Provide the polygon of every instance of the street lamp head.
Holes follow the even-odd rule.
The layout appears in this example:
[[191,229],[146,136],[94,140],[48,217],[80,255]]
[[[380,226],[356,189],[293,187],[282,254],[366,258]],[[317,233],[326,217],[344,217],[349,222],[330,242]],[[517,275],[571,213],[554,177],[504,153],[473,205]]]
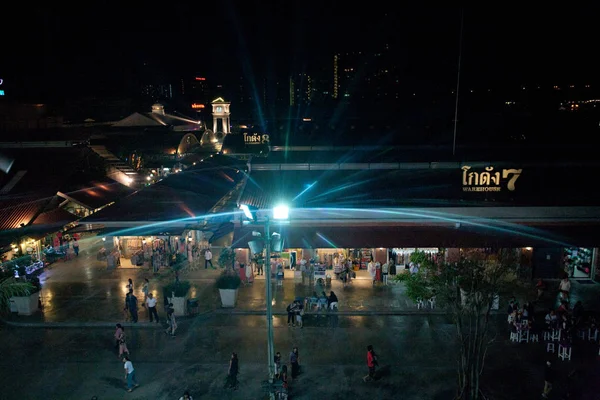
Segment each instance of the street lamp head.
[[273,208],[273,219],[278,220],[287,220],[289,217],[289,207],[286,205],[278,205]]
[[244,212],[245,217],[252,221],[255,219],[253,214],[250,209],[248,205],[244,204],[242,204],[238,207]]

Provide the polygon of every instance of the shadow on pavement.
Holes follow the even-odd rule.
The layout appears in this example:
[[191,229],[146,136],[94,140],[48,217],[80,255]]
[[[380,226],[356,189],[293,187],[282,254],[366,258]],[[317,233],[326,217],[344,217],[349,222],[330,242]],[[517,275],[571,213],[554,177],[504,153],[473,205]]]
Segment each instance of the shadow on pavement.
[[385,377],[387,377],[391,376],[391,373],[392,369],[391,365],[387,365],[382,367],[377,371],[375,378],[375,380],[379,380]]
[[102,377],[101,380],[106,383],[110,385],[112,387],[119,389],[123,389],[125,388],[125,384],[123,380],[117,378],[111,377]]

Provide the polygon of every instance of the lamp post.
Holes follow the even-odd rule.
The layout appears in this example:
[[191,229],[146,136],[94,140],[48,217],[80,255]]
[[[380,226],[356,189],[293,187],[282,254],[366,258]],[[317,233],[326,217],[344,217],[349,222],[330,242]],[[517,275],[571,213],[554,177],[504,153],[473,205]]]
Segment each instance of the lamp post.
[[271,265],[270,258],[271,248],[270,225],[270,221],[269,217],[266,217],[265,222],[265,246],[266,250],[265,259],[266,285],[266,308],[267,330],[267,347],[268,363],[269,383],[273,383],[275,374],[274,355],[273,321],[272,308],[272,288]]
[[[271,219],[267,215],[262,221],[264,224],[265,269],[266,281],[266,309],[267,331],[268,376],[269,392],[272,399],[274,394],[273,392],[275,375],[273,326],[272,295],[272,287],[271,264],[270,260],[271,256],[271,252],[275,243],[278,251],[283,250],[283,243],[280,236],[274,244],[273,238],[276,234],[271,235],[270,229]],[[286,206],[278,206],[273,209],[273,220],[288,220],[289,216],[289,208]],[[240,208],[248,219],[253,222],[259,222],[255,212],[252,212],[248,205],[241,205]],[[257,241],[249,242],[249,246],[257,250]]]

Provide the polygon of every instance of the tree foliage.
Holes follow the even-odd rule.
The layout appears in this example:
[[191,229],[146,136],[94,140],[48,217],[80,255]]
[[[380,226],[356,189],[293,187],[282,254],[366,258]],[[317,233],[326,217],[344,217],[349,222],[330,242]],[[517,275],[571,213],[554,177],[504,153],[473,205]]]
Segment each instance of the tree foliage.
[[428,258],[421,259],[419,272],[408,277],[405,281],[407,295],[415,301],[435,296],[437,305],[447,309],[452,316],[456,327],[459,352],[458,357],[458,378],[457,399],[476,400],[480,398],[479,379],[483,371],[487,348],[493,340],[489,331],[489,320],[494,301],[498,294],[506,291],[514,282],[518,265],[517,253],[511,249],[496,250],[484,249],[463,250],[460,259],[455,262],[434,262]]
[[233,269],[234,263],[235,263],[236,255],[235,250],[232,248],[223,248],[219,254],[218,263],[221,268],[229,268]]

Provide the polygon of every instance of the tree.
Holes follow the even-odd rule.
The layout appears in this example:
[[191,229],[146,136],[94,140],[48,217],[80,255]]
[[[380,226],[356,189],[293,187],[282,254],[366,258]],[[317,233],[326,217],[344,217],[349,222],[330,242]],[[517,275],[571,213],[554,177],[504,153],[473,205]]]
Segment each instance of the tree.
[[456,399],[465,400],[480,400],[480,378],[483,373],[488,346],[493,342],[489,329],[491,311],[498,294],[505,291],[516,279],[517,261],[516,252],[511,249],[496,250],[482,249],[464,250],[459,260],[455,262],[434,262],[428,258],[423,258],[418,272],[404,279],[408,296],[415,301],[435,296],[436,304],[440,307],[446,308],[452,316],[456,328],[459,351],[457,369],[458,374]]
[[233,269],[236,257],[235,249],[231,248],[223,248],[220,253],[218,260],[218,262],[221,268]]

